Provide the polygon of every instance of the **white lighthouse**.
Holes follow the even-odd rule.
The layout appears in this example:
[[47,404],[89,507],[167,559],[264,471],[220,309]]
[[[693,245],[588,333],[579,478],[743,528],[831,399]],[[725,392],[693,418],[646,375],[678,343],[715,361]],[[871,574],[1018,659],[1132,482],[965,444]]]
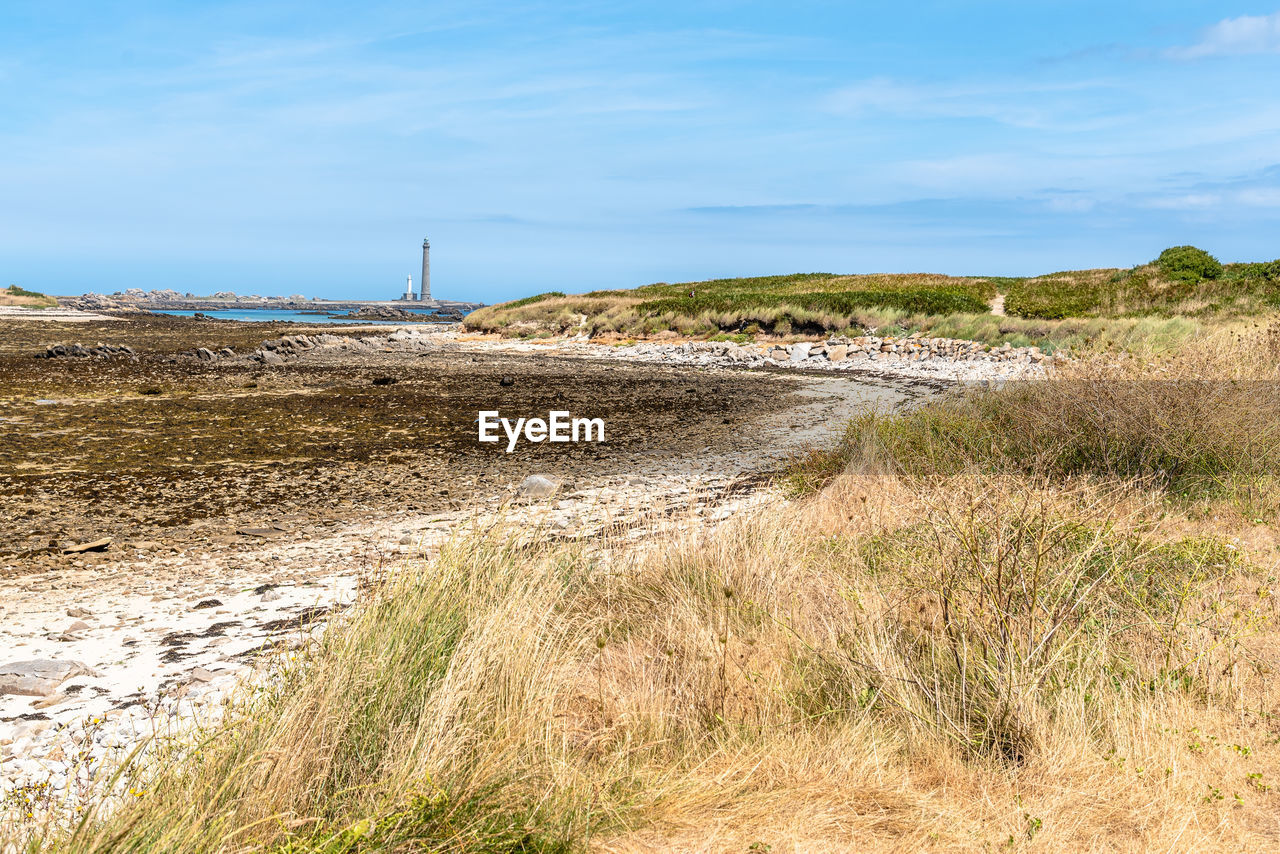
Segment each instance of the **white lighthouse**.
[[407,282],[405,292],[403,296],[403,300],[408,301],[413,301],[415,297],[413,289],[412,275],[410,273],[407,277]]

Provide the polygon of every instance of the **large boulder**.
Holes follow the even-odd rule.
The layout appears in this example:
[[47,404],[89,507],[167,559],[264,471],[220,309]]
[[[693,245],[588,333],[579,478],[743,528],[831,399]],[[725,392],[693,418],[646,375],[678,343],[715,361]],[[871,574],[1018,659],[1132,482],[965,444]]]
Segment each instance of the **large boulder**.
[[543,475],[529,475],[521,484],[517,491],[518,497],[527,500],[534,500],[551,497],[557,493],[561,486],[561,480]]
[[0,695],[48,696],[53,694],[61,683],[72,677],[81,675],[98,676],[98,673],[81,662],[75,661],[62,661],[50,659],[36,659],[0,664]]
[[806,360],[809,356],[813,345],[808,342],[800,342],[793,344],[789,349],[791,362],[801,362]]

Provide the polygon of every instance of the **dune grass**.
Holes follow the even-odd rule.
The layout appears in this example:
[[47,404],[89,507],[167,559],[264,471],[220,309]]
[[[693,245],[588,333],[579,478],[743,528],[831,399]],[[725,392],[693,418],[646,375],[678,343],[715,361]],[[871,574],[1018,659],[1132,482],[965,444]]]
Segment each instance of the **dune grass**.
[[[1135,350],[1168,349],[1197,334],[1202,327],[1234,323],[1280,307],[1280,261],[1221,265],[1211,255],[1193,247],[1172,247],[1153,262],[1128,269],[1078,270],[1025,278],[912,274],[841,275],[818,273],[656,284],[625,290],[596,291],[578,296],[552,292],[481,309],[466,318],[467,327],[475,331],[528,336],[578,335],[635,337],[736,335],[790,337],[847,334],[905,335],[915,332],[1001,344],[1078,352],[1116,347]],[[990,313],[996,295],[1004,295],[1005,317]]]
[[12,285],[0,290],[0,306],[19,306],[33,308],[45,308],[56,307],[57,303],[56,299],[41,293],[31,291],[16,285]]
[[640,316],[635,297],[600,295],[579,297],[550,294],[527,298],[530,302],[487,307],[467,316],[466,325],[473,331],[533,337],[584,333],[591,337],[659,337],[670,335],[734,340],[743,343],[761,338],[829,334],[873,334],[905,336],[917,332],[931,336],[974,340],[990,345],[1037,346],[1046,352],[1067,351],[1078,353],[1116,350],[1148,353],[1170,350],[1202,333],[1207,323],[1180,317],[1096,318],[1070,318],[1051,320],[959,311],[945,314],[921,314],[889,306],[867,306],[842,313],[799,307],[761,307],[750,310],[750,318],[737,310],[705,308],[693,314],[672,308],[651,316]]
[[38,851],[275,851],[279,852],[677,850],[908,850],[1257,849],[1274,829],[1272,795],[1280,759],[1263,711],[1277,699],[1252,666],[1272,612],[1248,557],[1219,538],[1160,531],[1161,514],[1148,499],[1089,486],[955,477],[937,490],[900,478],[845,476],[792,512],[737,520],[714,536],[676,534],[647,549],[587,549],[494,534],[458,542],[430,563],[410,567],[328,635],[269,695],[175,762],[143,770],[130,786],[142,794],[68,836],[48,835]]
[[563,334],[567,333],[649,335],[665,332],[705,336],[721,333],[776,334],[838,332],[862,329],[876,312],[894,312],[896,317],[984,312],[997,291],[994,279],[916,274],[848,276],[814,273],[671,284],[661,283],[623,291],[597,291],[574,297],[554,292],[481,309],[466,317],[467,327],[480,331],[514,334]]
[[1060,366],[1050,378],[1014,384],[1006,390],[969,389],[904,415],[871,412],[852,422],[840,446],[815,454],[793,471],[796,485],[819,484],[849,466],[882,465],[915,476],[951,475],[974,468],[993,473],[1012,473],[1059,478],[1077,475],[1140,480],[1190,496],[1251,489],[1280,473],[1280,383],[1275,382],[1280,359],[1280,322],[1246,331],[1221,331],[1163,355],[1145,358],[1097,355]]
[[1126,270],[1102,269],[1064,272],[1012,281],[1007,290],[1006,311],[1013,315],[1051,319],[1078,317],[1115,317],[1151,315],[1163,317],[1224,318],[1246,317],[1280,307],[1280,262],[1228,264],[1213,278],[1189,277],[1155,262]]

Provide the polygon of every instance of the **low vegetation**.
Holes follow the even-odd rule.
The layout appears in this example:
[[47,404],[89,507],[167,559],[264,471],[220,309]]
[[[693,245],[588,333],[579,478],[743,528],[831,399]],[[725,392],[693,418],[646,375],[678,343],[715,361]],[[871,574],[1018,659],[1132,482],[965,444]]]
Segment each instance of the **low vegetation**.
[[886,318],[984,313],[997,292],[995,279],[916,275],[845,276],[815,273],[673,284],[660,283],[626,291],[598,291],[571,297],[556,292],[480,309],[467,317],[467,326],[480,331],[522,334],[559,334],[585,332],[589,334],[651,335],[666,331],[695,335],[730,333],[786,335],[857,330]]
[[[583,334],[593,337],[717,336],[722,335],[791,337],[872,332],[885,335],[923,333],[936,336],[969,338],[993,345],[1038,346],[1045,350],[1170,349],[1198,334],[1203,326],[1229,323],[1280,307],[1280,261],[1223,265],[1201,248],[1181,246],[1165,250],[1155,261],[1134,268],[1069,271],[1028,278],[954,277],[927,274],[850,276],[819,273],[650,285],[629,290],[597,291],[575,296],[552,292],[480,309],[465,320],[472,330],[523,336]],[[993,314],[996,296],[1003,296],[1004,315]]]
[[[1085,360],[1046,382],[946,398],[898,415],[874,414],[854,424],[840,446],[796,463],[791,481],[805,497],[724,524],[634,540],[565,543],[524,527],[462,537],[429,562],[404,566],[237,718],[167,763],[139,767],[126,803],[39,843],[42,851],[270,851],[274,852],[680,850],[815,851],[1265,850],[1274,846],[1280,761],[1274,588],[1278,395],[1257,384],[1280,368],[1280,329],[1268,327],[1237,341],[1207,340],[1154,362]],[[1251,355],[1230,359],[1227,344]]]
[[40,293],[28,290],[16,285],[12,285],[0,290],[0,306],[17,306],[35,308],[43,308],[54,307],[58,304],[55,298]]
[[1167,249],[1154,262],[1126,270],[1105,269],[1065,272],[1011,282],[1006,299],[1006,310],[1015,316],[1046,318],[1144,316],[1210,318],[1231,318],[1248,316],[1280,307],[1280,261],[1223,265],[1207,253],[1189,245]]
[[1247,332],[1222,332],[1157,358],[1095,356],[1058,366],[1051,378],[1017,383],[1004,390],[975,389],[952,395],[905,415],[871,412],[853,422],[837,448],[814,455],[792,473],[800,487],[817,485],[848,467],[883,467],[910,476],[936,477],[975,471],[991,474],[1067,478],[1075,475],[1130,480],[1195,498],[1227,494],[1252,494],[1280,471],[1280,386],[1274,381],[1280,360],[1280,323]]

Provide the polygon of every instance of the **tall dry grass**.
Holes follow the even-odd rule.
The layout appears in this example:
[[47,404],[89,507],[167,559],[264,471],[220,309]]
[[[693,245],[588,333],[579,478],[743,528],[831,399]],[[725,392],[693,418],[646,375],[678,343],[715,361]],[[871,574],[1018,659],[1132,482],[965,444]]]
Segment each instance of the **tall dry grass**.
[[1046,379],[1011,384],[1007,389],[970,388],[905,415],[873,412],[853,422],[839,447],[819,452],[795,468],[794,479],[800,488],[819,484],[848,467],[883,467],[909,475],[948,475],[976,468],[984,471],[1054,477],[1082,475],[1148,481],[1189,497],[1233,495],[1255,504],[1257,512],[1273,511],[1270,485],[1280,470],[1280,324],[1243,330],[1225,330],[1198,339],[1172,353],[1154,357],[1097,355],[1061,365]]
[[1273,612],[1251,559],[1217,540],[1166,532],[1156,497],[1020,479],[953,478],[930,485],[889,476],[844,476],[810,501],[731,521],[713,534],[699,528],[634,545],[533,543],[523,531],[458,541],[427,564],[413,565],[323,638],[307,665],[288,672],[278,689],[177,763],[139,770],[144,796],[43,845],[49,851],[277,851],[848,850],[1259,850],[1277,838],[1271,787],[1280,779],[1280,753],[1270,732],[1276,692],[1254,664],[1266,662]]

